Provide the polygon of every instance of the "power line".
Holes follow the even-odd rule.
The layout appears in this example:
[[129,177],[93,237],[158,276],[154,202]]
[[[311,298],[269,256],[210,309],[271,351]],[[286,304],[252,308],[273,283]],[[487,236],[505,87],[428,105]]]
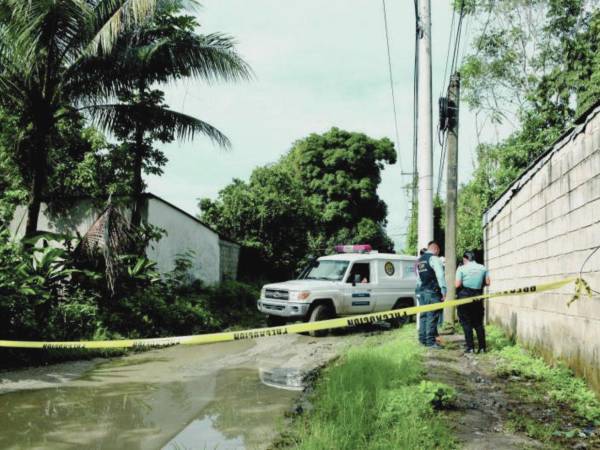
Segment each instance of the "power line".
[[448,72],[448,65],[450,58],[450,49],[452,45],[453,39],[455,22],[456,12],[453,7],[452,21],[449,36],[446,56],[444,74],[441,87],[440,96],[444,95],[443,94],[444,86],[446,86],[446,81]]
[[422,35],[418,6],[417,0],[414,0],[415,22],[414,62],[413,81],[414,84],[413,89],[413,143],[412,168],[413,170],[411,208],[415,209],[417,202],[418,175],[417,160],[418,151],[417,132],[417,126],[419,118],[417,106],[419,90],[418,88],[419,78],[418,68],[419,64],[419,59],[418,42]]
[[437,185],[436,196],[439,196],[441,191],[441,186],[443,178],[443,174],[445,163],[446,154],[447,146],[447,134],[448,133],[444,134],[444,140],[442,144],[438,174],[438,181]]
[[[444,88],[446,85],[446,79],[447,75],[451,77],[453,73],[457,70],[457,65],[459,57],[463,20],[465,15],[464,4],[464,0],[461,0],[458,22],[456,26],[456,30],[454,33],[454,26],[456,14],[456,9],[453,13],[446,59],[446,64],[440,97],[443,97]],[[439,121],[438,128],[438,140],[441,146],[437,188],[437,197],[440,194],[444,168],[447,145],[447,138],[446,127]],[[452,46],[452,60],[449,73],[447,71],[450,58],[450,49]]]
[[386,42],[389,75],[391,96],[393,108],[394,124],[395,130],[396,146],[401,174],[405,174],[402,165],[401,153],[399,135],[398,123],[394,88],[393,75],[391,59],[390,44],[387,15],[386,4],[385,0],[382,0]]
[[454,42],[453,56],[451,68],[450,75],[455,72],[457,65],[458,59],[458,55],[459,51],[462,32],[462,25],[465,14],[464,13],[464,0],[462,0],[460,6],[459,19],[456,32],[456,36]]

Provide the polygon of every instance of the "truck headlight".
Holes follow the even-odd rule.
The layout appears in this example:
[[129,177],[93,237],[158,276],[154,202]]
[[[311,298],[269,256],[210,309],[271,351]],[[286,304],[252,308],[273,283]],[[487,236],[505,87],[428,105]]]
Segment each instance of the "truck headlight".
[[298,301],[305,300],[310,297],[310,291],[294,291],[290,292],[290,300],[294,300]]
[[261,300],[263,298],[267,298],[265,297],[266,295],[266,288],[262,288],[260,292],[260,296]]

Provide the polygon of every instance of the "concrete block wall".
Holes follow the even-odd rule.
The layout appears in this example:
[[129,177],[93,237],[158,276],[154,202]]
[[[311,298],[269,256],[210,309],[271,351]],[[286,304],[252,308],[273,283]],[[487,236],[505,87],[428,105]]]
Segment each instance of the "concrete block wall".
[[[484,230],[486,262],[491,274],[493,291],[553,281],[566,277],[577,276],[584,261],[600,243],[600,111],[586,125],[555,151],[540,169],[512,197],[496,216],[488,220]],[[500,324],[512,333],[518,341],[540,353],[549,360],[562,359],[578,374],[585,377],[596,391],[600,393],[600,296],[580,299],[569,307],[567,303],[575,290],[572,284],[557,291],[528,296],[499,298],[488,302],[488,320]],[[588,260],[582,275],[594,289],[600,291],[600,249]]]
[[237,280],[239,262],[240,246],[232,242],[221,239],[219,244],[220,246],[220,263],[221,279],[222,281],[231,280]]

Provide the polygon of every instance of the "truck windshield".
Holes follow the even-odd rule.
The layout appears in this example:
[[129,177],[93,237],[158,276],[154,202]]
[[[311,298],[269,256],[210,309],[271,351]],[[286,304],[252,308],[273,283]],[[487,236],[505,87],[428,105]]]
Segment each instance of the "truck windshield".
[[304,279],[328,280],[331,281],[341,281],[349,264],[349,261],[344,261],[322,260],[320,261],[315,261],[310,269],[305,272]]

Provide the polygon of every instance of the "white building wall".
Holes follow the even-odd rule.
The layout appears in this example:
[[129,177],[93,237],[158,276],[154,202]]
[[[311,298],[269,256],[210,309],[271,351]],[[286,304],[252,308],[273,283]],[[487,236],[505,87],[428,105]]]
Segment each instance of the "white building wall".
[[147,252],[149,258],[158,262],[158,268],[161,273],[170,272],[174,267],[174,262],[177,255],[191,250],[194,254],[192,258],[193,266],[191,271],[196,277],[209,284],[219,283],[220,279],[220,251],[218,234],[204,226],[192,218],[176,210],[171,206],[156,198],[149,198],[147,208],[147,220],[151,224],[167,230],[167,234],[157,243],[153,243]]
[[[189,276],[203,281],[208,284],[218,283],[221,279],[220,252],[219,238],[218,234],[190,216],[158,198],[151,196],[147,196],[147,204],[144,213],[144,220],[167,231],[166,235],[158,242],[152,242],[147,250],[148,258],[157,262],[157,269],[162,275],[173,269],[176,256],[189,250],[194,252],[192,269]],[[66,213],[56,216],[52,215],[48,209],[46,204],[42,204],[38,221],[38,230],[67,234],[75,236],[78,232],[80,236],[85,234],[98,217],[102,210],[93,206],[92,202],[88,200],[81,200]],[[16,211],[10,226],[10,231],[13,238],[20,239],[25,233],[27,207],[19,206]]]
[[[97,218],[101,211],[93,206],[92,202],[84,200],[79,202],[66,213],[59,216],[51,214],[46,204],[42,202],[38,219],[38,230],[71,235],[76,236],[77,234],[84,235],[93,224]],[[15,211],[13,218],[9,226],[9,230],[13,239],[19,239],[23,237],[25,233],[27,217],[27,206],[18,206]]]
[[[516,191],[503,197],[507,204],[498,212],[502,199],[487,213],[485,230],[486,262],[491,274],[493,291],[544,283],[578,275],[582,264],[595,247],[600,246],[600,108],[584,126],[573,134],[552,152],[538,171],[529,171],[530,179]],[[583,298],[568,306],[575,287],[571,284],[558,291],[519,297],[500,298],[489,301],[487,318],[504,326],[522,343],[533,348],[550,360],[560,358],[588,380],[595,389],[600,392],[600,297]],[[600,291],[600,250],[586,264],[583,275],[593,288]]]

